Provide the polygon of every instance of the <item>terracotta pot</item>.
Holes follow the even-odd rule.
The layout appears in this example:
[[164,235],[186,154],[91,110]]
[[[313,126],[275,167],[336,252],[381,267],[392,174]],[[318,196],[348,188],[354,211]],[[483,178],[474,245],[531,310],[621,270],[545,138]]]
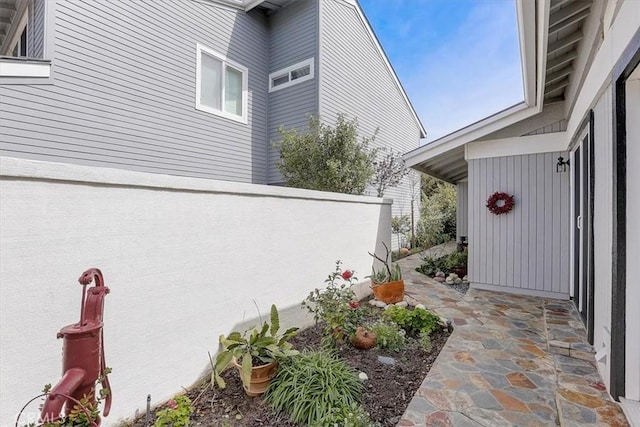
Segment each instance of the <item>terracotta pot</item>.
[[376,299],[381,301],[387,304],[391,304],[399,302],[404,299],[404,280],[400,280],[398,281],[389,282],[381,283],[372,283],[371,287],[374,295]]
[[[254,366],[251,371],[250,385],[243,384],[246,394],[251,397],[261,396],[266,391],[271,380],[276,374],[278,365],[278,361],[275,361],[264,365]],[[234,357],[233,362],[240,374],[242,369],[241,365],[237,363],[236,359]]]
[[375,333],[366,329],[362,327],[358,327],[356,330],[355,335],[351,338],[351,342],[353,346],[357,348],[366,350],[372,348],[376,345],[377,341],[377,337]]

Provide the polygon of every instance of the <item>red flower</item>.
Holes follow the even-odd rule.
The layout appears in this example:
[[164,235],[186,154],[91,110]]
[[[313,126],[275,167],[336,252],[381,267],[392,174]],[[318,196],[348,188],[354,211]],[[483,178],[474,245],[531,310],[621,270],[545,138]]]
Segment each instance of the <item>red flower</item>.
[[341,275],[344,280],[349,280],[353,275],[353,271],[349,270],[345,270]]
[[360,304],[358,301],[350,301],[348,304],[351,309],[355,309],[359,308]]
[[175,400],[172,399],[167,402],[167,406],[172,409],[177,409],[177,405],[178,406]]

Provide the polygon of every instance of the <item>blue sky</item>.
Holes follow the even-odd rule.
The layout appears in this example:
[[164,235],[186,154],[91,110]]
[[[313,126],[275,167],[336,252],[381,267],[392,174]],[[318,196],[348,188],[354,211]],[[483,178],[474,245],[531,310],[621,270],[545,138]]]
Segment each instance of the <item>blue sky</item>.
[[431,141],[524,100],[523,92],[515,6],[515,0],[360,0],[361,5],[384,48],[428,134],[427,141]]

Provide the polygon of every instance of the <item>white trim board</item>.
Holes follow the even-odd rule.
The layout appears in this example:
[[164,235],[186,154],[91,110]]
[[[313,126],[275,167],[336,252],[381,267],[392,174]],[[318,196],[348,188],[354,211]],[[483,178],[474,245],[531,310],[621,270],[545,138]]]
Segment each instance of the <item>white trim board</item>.
[[498,157],[534,154],[551,152],[566,151],[567,147],[567,132],[557,132],[548,134],[534,135],[483,141],[478,141],[470,143],[465,146],[465,160]]
[[569,295],[564,293],[559,293],[523,288],[511,287],[472,282],[471,282],[469,287],[475,289],[514,294],[538,297],[549,298],[563,300],[569,300]]
[[79,184],[118,186],[128,187],[215,193],[240,194],[247,196],[259,196],[292,198],[313,200],[336,201],[367,204],[389,205],[393,203],[393,199],[368,196],[358,196],[345,194],[284,187],[187,177],[132,171],[102,167],[94,167],[63,163],[47,162],[0,156],[0,178],[25,179],[33,179],[71,182]]

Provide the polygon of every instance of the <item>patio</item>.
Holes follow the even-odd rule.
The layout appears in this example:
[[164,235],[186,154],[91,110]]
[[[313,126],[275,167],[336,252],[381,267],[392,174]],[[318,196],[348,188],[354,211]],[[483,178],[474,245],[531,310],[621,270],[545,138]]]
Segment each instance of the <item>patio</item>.
[[400,421],[399,426],[614,426],[628,426],[626,419],[617,403],[610,399],[596,367],[592,348],[587,342],[585,329],[571,302],[470,289],[468,293],[464,295],[415,271],[415,267],[422,263],[419,254],[401,260],[406,287],[406,294],[452,322],[455,329]]

